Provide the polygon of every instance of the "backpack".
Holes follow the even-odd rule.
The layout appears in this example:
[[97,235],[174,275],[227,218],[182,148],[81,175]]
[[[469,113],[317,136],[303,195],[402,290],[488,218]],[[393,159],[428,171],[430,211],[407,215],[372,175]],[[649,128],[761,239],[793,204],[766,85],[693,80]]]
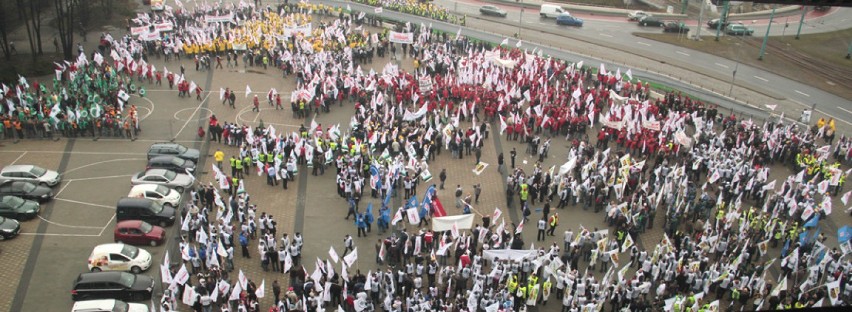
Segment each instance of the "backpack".
[[457,197],[461,197],[463,194],[462,190],[458,189],[457,189],[455,193],[456,198]]

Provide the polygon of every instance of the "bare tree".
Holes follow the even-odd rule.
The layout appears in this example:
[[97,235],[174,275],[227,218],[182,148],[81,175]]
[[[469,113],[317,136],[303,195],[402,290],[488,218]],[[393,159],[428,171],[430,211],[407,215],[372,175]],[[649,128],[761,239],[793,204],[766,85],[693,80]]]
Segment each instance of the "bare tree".
[[7,61],[11,59],[11,50],[9,45],[7,29],[6,30],[8,18],[7,14],[6,5],[5,5],[7,1],[3,0],[0,0],[0,47],[3,50],[4,56]]
[[[30,23],[31,23],[34,35],[34,39],[36,44],[38,55],[43,55],[42,41],[41,38],[41,11],[44,4],[44,0],[29,0],[30,18]],[[35,49],[32,51],[36,51]]]
[[27,36],[32,54],[33,59],[37,57],[36,50],[35,39],[32,32],[31,25],[28,20],[29,19],[26,3],[22,0],[16,0],[17,8],[20,16],[26,27]]
[[73,59],[74,20],[74,11],[77,4],[78,0],[54,0],[54,6],[56,13],[58,31],[64,59],[69,60]]

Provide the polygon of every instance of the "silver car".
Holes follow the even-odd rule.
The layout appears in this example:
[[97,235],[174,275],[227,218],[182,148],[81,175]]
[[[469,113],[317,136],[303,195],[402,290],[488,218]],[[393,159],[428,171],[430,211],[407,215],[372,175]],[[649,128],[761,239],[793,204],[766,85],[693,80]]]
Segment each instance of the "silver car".
[[22,181],[45,186],[55,186],[61,182],[61,176],[57,171],[49,170],[33,165],[11,165],[3,168],[0,172],[0,183],[8,181]]
[[167,186],[172,188],[179,193],[182,193],[193,185],[194,181],[194,177],[184,173],[177,173],[173,171],[164,169],[151,169],[135,174],[131,179],[131,185],[150,184],[155,184]]

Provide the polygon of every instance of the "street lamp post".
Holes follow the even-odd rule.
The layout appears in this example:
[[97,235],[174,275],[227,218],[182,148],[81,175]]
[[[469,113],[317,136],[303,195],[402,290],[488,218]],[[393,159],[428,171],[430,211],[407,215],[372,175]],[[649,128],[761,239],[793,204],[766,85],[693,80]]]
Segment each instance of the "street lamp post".
[[767,42],[771,27],[773,21],[776,8],[776,4],[773,4],[773,9],[771,13],[769,23],[767,26],[767,30],[763,40],[759,54],[758,60],[762,60],[765,53]]
[[520,2],[521,6],[518,28],[517,39],[521,39],[522,20],[524,11],[524,6],[522,0]]
[[[723,12],[719,19],[719,23],[717,23],[715,41],[719,41],[720,33],[721,33],[722,23],[723,21],[727,21],[728,15],[729,5],[730,1],[725,1],[723,9]],[[701,27],[700,22],[698,26],[699,28]]]
[[695,37],[694,39],[696,40],[700,40],[701,29],[701,25],[706,5],[706,0],[699,0],[701,6],[698,20],[698,24]]
[[807,6],[803,6],[802,12],[798,28],[797,33],[795,39],[799,39],[805,16],[807,12]]

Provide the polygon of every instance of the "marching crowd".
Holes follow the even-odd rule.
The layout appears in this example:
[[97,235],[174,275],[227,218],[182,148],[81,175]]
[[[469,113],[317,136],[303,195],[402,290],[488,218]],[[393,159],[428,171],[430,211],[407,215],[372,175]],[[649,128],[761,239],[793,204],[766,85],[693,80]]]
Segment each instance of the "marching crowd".
[[[160,72],[146,62],[147,55],[180,55],[203,58],[219,67],[223,54],[230,62],[242,54],[244,66],[270,66],[295,77],[297,86],[288,101],[296,116],[313,120],[290,134],[270,126],[220,125],[215,116],[210,119],[207,138],[239,150],[229,157],[218,147],[211,166],[216,181],[195,190],[181,223],[180,263],[172,265],[167,254],[161,271],[166,290],[161,302],[161,311],[175,311],[184,303],[198,311],[327,311],[524,311],[551,304],[565,311],[677,311],[761,310],[846,305],[852,298],[851,227],[838,227],[829,219],[836,196],[845,206],[852,192],[843,190],[852,154],[852,141],[843,136],[834,144],[835,122],[822,120],[813,127],[803,127],[779,117],[757,122],[724,115],[717,107],[674,92],[657,97],[628,71],[623,74],[556,59],[505,45],[494,47],[462,37],[408,24],[398,30],[413,33],[414,45],[387,42],[385,35],[367,32],[346,17],[312,30],[310,36],[293,32],[281,40],[273,30],[311,20],[310,12],[256,7],[245,3],[226,7],[199,5],[193,11],[168,9],[160,16],[139,17],[138,24],[172,22],[175,30],[156,42],[104,35],[103,50],[58,67],[52,91],[22,78],[18,85],[3,89],[5,131],[22,137],[22,122],[44,123],[30,135],[60,130],[70,136],[97,133],[110,122],[122,122],[127,135],[135,136],[139,118],[134,106],[124,107],[132,91],[144,96],[143,82],[175,81],[188,94],[205,92],[181,73]],[[344,236],[342,256],[331,247],[327,258],[302,262],[302,233],[278,233],[276,220],[254,202],[244,183],[254,171],[272,187],[288,188],[288,182],[309,169],[314,176],[334,172],[337,191],[359,237],[369,235],[377,223],[376,263],[388,268],[365,273],[354,268],[359,249],[351,235]],[[509,151],[509,166],[500,153],[496,170],[505,175],[506,208],[485,214],[476,209],[481,185],[466,197],[459,185],[455,193],[455,206],[482,219],[474,225],[432,231],[447,214],[436,194],[448,178],[443,170],[435,184],[429,164],[443,151],[450,151],[454,162],[468,161],[480,169],[482,151],[490,134],[525,143],[538,162],[515,166],[516,150]],[[265,280],[258,285],[233,264],[237,245],[241,257],[258,259],[262,268],[286,275],[288,284],[271,283],[273,306],[261,307],[260,300],[268,295]],[[411,73],[389,62],[380,72],[365,73],[355,51],[385,49],[395,56],[399,46],[415,65]],[[608,228],[560,227],[559,214],[579,213],[577,206],[599,213]],[[349,125],[322,125],[315,117],[335,105],[354,111]],[[528,221],[534,223],[541,240],[558,234],[562,242],[528,248],[521,236]],[[229,13],[245,22],[239,27],[205,22],[205,18]],[[657,220],[664,228],[660,242],[639,239]],[[270,106],[281,107],[281,97],[274,88],[265,95]],[[502,210],[522,216],[520,223],[506,223]],[[542,167],[545,158],[565,159],[562,166]],[[361,204],[366,195],[382,201],[375,215],[373,204]],[[233,103],[233,91],[222,88],[219,99]],[[837,240],[826,235],[824,228],[838,228]],[[402,197],[403,207],[391,207],[392,197]],[[570,147],[550,150],[561,139]],[[399,5],[416,11],[420,4]]]

